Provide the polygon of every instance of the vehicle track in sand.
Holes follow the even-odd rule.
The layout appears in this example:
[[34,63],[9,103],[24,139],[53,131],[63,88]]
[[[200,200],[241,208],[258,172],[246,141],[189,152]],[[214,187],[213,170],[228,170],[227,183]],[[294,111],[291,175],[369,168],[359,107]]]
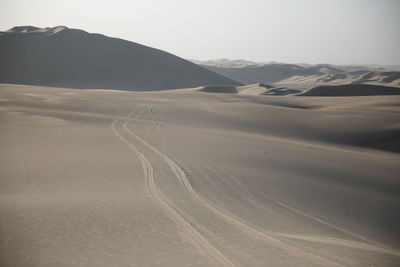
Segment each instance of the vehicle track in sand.
[[[337,262],[312,253],[286,243],[277,238],[250,225],[237,218],[232,216],[200,197],[192,187],[184,172],[181,167],[155,147],[130,130],[128,126],[129,122],[139,119],[135,117],[128,116],[123,123],[123,127],[126,131],[126,132],[151,150],[163,160],[170,168],[185,190],[191,195],[193,199],[197,201],[230,223],[251,235],[261,236],[272,245],[281,249],[296,258],[306,259],[318,265],[329,266],[334,266],[338,267],[343,265]],[[154,116],[153,108],[149,108],[149,113]],[[158,119],[159,123],[162,119]]]
[[205,237],[198,232],[179,212],[177,208],[172,203],[168,202],[164,196],[160,193],[156,185],[153,166],[149,160],[134,144],[130,142],[118,132],[116,125],[122,122],[123,129],[127,129],[126,125],[127,121],[131,119],[134,114],[133,119],[137,119],[142,110],[140,109],[124,118],[118,118],[113,121],[110,127],[117,138],[138,155],[145,178],[148,191],[151,199],[158,204],[158,205],[172,220],[194,243],[201,251],[205,253],[214,261],[217,266],[230,267],[234,267],[236,266],[217,249],[206,240]]
[[[177,169],[178,167],[181,171],[182,176],[183,174],[187,185],[191,187],[187,189],[192,193],[197,195],[195,197],[204,202],[212,208],[214,208],[224,216],[227,216],[236,221],[259,233],[264,236],[272,237],[282,242],[279,238],[280,237],[311,242],[341,245],[347,247],[353,247],[367,251],[371,251],[400,257],[400,251],[392,248],[380,243],[331,223],[327,221],[292,207],[280,201],[276,200],[269,196],[264,194],[263,197],[272,203],[298,215],[337,231],[359,241],[354,241],[343,239],[312,237],[306,237],[299,235],[294,235],[268,232],[246,222],[229,212],[224,211],[217,207],[198,195],[196,191],[192,187],[183,170],[175,164]],[[158,117],[154,121],[153,125],[157,125],[157,130],[160,134],[160,138],[165,151],[165,141],[171,142],[164,136],[161,126],[162,122],[161,116],[162,114],[160,110],[157,113]],[[247,190],[238,180],[234,179],[235,184],[241,188],[241,190]],[[227,171],[218,166],[214,162],[214,167],[221,169],[226,175],[231,176]],[[193,158],[193,160],[198,161],[200,165],[204,165],[201,160]],[[223,178],[220,173],[216,175]],[[211,171],[211,168],[205,167],[207,169]],[[196,153],[200,153],[197,150]]]

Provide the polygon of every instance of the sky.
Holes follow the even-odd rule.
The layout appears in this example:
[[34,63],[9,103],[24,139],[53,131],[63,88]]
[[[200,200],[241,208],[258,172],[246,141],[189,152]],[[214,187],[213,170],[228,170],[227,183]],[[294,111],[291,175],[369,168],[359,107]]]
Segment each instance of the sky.
[[205,60],[222,58],[296,63],[365,64],[400,64],[400,0],[212,0],[133,0],[129,1],[117,0],[108,1],[76,0],[0,0],[0,30],[6,30],[14,26],[29,25],[40,27],[65,26],[125,39],[160,49],[184,58]]

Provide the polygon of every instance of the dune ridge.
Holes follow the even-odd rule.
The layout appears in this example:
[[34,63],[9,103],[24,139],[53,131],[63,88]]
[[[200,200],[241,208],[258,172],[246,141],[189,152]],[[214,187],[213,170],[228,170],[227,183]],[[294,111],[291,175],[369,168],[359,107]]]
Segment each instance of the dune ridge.
[[359,96],[380,95],[400,95],[400,88],[394,87],[376,85],[368,84],[346,84],[344,85],[332,85],[316,86],[296,95],[301,96]]
[[400,87],[400,72],[382,72],[360,71],[353,71],[355,72],[345,73],[327,74],[304,76],[296,75],[284,80],[278,82],[277,84],[295,84],[299,85],[303,84],[310,85],[330,85],[353,84],[370,84],[395,87]]

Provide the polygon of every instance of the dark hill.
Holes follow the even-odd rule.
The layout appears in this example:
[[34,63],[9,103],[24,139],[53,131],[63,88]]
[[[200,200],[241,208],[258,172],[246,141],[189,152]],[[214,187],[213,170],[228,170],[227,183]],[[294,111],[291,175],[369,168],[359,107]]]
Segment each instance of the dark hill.
[[156,90],[194,87],[206,85],[240,85],[240,83],[203,68],[195,64],[166,52],[132,42],[116,38],[112,38],[99,34],[93,34],[80,30],[72,29],[62,26],[51,28],[39,28],[31,26],[19,26],[5,32],[0,32],[0,83],[9,83],[64,87],[89,89],[89,88],[131,90]]

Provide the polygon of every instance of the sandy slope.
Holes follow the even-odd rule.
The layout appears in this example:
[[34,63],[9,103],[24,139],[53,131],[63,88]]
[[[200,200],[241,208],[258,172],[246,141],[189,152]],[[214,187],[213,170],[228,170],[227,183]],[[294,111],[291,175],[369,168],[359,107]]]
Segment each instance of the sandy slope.
[[0,85],[0,149],[0,266],[396,266],[400,259],[399,168],[398,141],[400,96],[330,97],[279,97],[218,94],[186,90],[142,93],[94,90],[90,91],[10,85]]
[[368,84],[385,86],[396,87],[400,87],[400,72],[384,72],[362,71],[335,73],[304,76],[299,75],[295,75],[287,79],[277,82],[276,84],[300,86],[302,85],[307,87],[321,85],[332,85],[359,84]]

